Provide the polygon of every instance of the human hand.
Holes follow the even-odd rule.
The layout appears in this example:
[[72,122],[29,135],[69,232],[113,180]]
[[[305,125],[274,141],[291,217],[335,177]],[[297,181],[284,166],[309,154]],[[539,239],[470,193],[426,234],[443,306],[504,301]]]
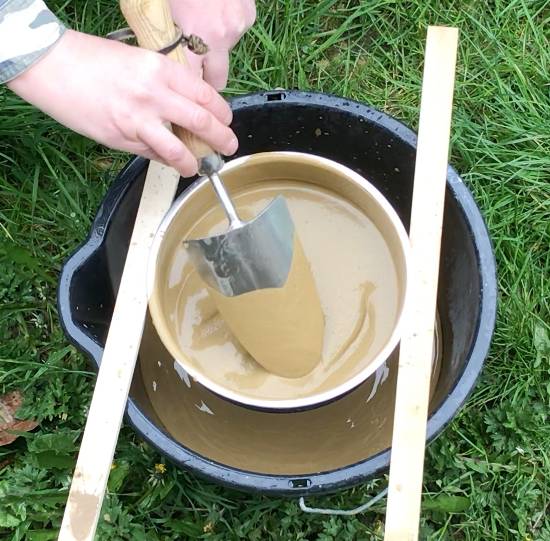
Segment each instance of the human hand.
[[185,176],[191,176],[197,172],[197,160],[180,140],[166,126],[171,123],[187,129],[222,154],[231,155],[236,151],[238,143],[235,135],[229,127],[232,117],[231,110],[223,98],[191,69],[157,53],[113,41],[68,30],[46,56],[29,69],[7,84],[14,92],[72,130],[113,148],[130,152],[168,164]]
[[256,16],[255,0],[169,0],[174,20],[185,35],[194,34],[200,37],[209,46],[209,51],[206,55],[198,56],[186,50],[186,56],[191,67],[200,75],[202,69],[204,79],[216,89],[221,90],[227,85],[229,66],[229,53],[243,35],[254,23]]

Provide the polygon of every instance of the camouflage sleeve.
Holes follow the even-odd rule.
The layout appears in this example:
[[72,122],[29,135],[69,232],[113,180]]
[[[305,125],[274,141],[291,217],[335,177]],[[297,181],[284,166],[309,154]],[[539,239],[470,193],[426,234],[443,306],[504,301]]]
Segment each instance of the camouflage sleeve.
[[51,47],[56,43],[65,31],[65,27],[46,6],[42,0],[0,0],[0,84],[7,82],[21,74],[46,54]]

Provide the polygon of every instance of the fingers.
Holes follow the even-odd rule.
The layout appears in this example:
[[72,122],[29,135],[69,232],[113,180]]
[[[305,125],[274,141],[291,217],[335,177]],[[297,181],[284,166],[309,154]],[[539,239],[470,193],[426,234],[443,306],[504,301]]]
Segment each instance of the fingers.
[[237,150],[238,142],[234,132],[224,124],[220,122],[218,118],[205,108],[192,101],[177,95],[176,93],[167,93],[162,100],[162,109],[161,113],[164,119],[191,132],[214,149],[223,154],[228,155],[232,155]]
[[[169,86],[174,92],[203,107],[211,113],[222,123],[228,125],[232,119],[232,115],[231,110],[227,102],[208,83],[204,81],[189,68],[174,62],[169,71]],[[193,69],[199,69],[196,65]],[[190,55],[198,58],[197,55]]]
[[152,152],[147,151],[142,154],[153,156],[158,156],[159,160],[175,168],[181,175],[186,177],[191,176],[197,173],[198,165],[196,159],[186,147],[174,134],[161,124],[150,122],[146,122],[139,128],[137,136]]
[[149,146],[144,143],[140,141],[139,142],[135,141],[136,142],[130,142],[123,146],[122,150],[129,152],[133,154],[141,156],[152,161],[156,161],[167,165]]
[[145,149],[135,153],[152,161],[155,161],[168,165],[160,156],[153,151],[149,149]]
[[219,91],[223,90],[227,84],[229,68],[229,54],[227,50],[214,50],[208,54],[204,62],[203,79],[214,88]]

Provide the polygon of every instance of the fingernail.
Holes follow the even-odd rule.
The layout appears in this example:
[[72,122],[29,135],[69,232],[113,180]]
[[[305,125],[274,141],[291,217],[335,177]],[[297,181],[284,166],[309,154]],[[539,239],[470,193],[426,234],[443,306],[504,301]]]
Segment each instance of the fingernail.
[[233,154],[237,151],[238,147],[238,141],[236,137],[232,137],[231,141],[225,148],[225,155],[229,156]]
[[183,178],[189,178],[197,174],[198,172],[198,164],[190,164],[186,166],[181,168],[180,168],[179,172]]

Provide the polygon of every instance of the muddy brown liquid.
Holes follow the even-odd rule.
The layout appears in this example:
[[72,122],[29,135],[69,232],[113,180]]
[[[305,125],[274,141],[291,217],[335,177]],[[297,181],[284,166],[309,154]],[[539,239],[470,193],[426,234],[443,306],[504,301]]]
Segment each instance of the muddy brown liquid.
[[269,372],[282,377],[293,378],[303,377],[313,369],[321,359],[323,345],[324,325],[324,318],[315,282],[301,243],[295,233],[293,248],[293,257],[286,283],[281,287],[256,290],[241,295],[228,297],[209,287],[208,292],[215,304],[217,310],[234,336],[256,362]]
[[[390,251],[380,232],[363,212],[334,192],[302,183],[289,181],[264,181],[233,196],[240,215],[247,220],[261,212],[278,193],[285,197],[301,241],[304,257],[310,265],[324,316],[324,330],[321,358],[305,376],[289,378],[280,376],[261,367],[234,336],[208,290],[196,272],[182,243],[175,250],[165,268],[168,291],[166,307],[176,331],[178,349],[189,364],[212,381],[234,392],[261,399],[281,400],[305,397],[328,390],[347,381],[367,367],[383,347],[393,331],[398,312],[399,292],[397,273]],[[224,230],[226,223],[222,210],[217,206],[208,211],[196,222],[180,233],[185,238],[195,238],[214,235]],[[320,331],[320,322],[306,320],[292,331],[297,338],[304,337],[311,343],[307,333]],[[275,345],[265,342],[259,334],[257,346],[266,354]],[[307,287],[311,282],[298,273],[296,287]],[[252,304],[247,315],[248,321],[256,315]],[[314,306],[312,314],[319,313]],[[275,355],[273,365],[279,360]]]

